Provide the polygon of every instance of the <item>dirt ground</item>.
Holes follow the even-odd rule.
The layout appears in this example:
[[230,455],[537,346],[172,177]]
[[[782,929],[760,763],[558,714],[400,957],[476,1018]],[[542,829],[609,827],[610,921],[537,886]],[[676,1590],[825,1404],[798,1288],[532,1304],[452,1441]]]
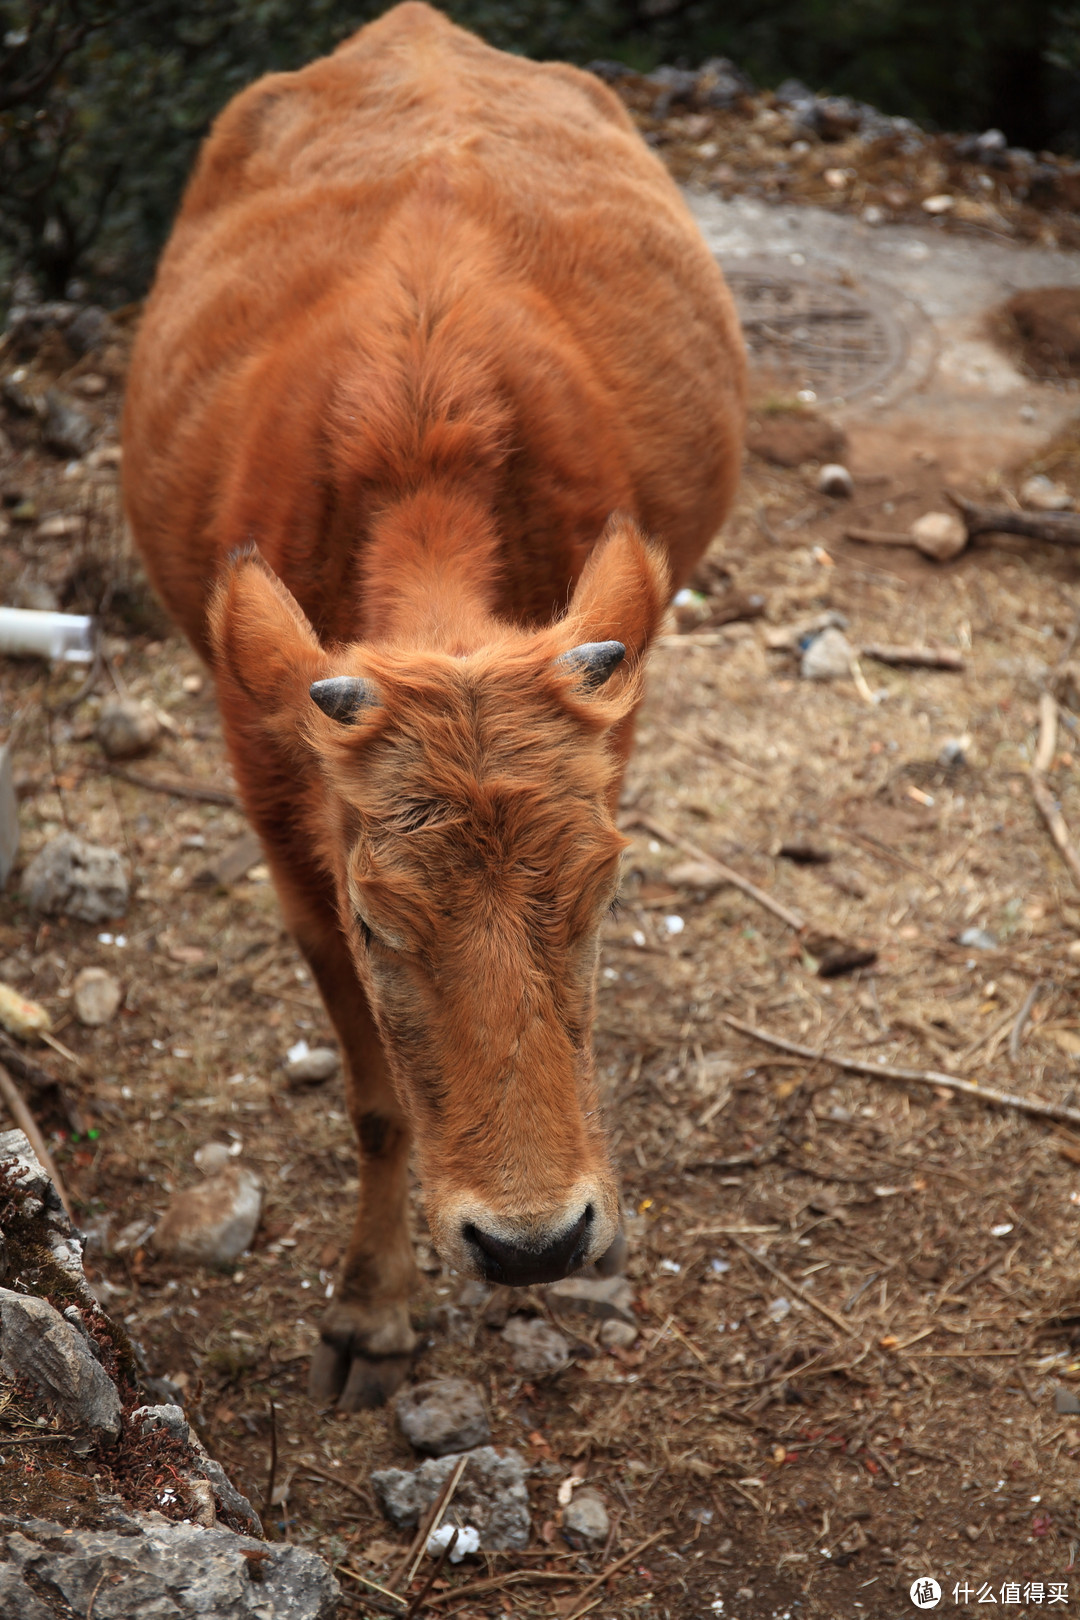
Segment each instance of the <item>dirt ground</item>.
[[[529,1553],[469,1559],[434,1589],[423,1612],[466,1617],[595,1615],[598,1620],[779,1620],[907,1615],[912,1580],[936,1577],[947,1609],[974,1613],[993,1600],[1019,1614],[1078,1599],[1080,1417],[1055,1411],[1055,1391],[1080,1389],[1080,1293],[1076,1277],[1080,1132],[926,1085],[851,1074],[776,1052],[725,1022],[730,1017],[814,1049],[975,1080],[982,1087],[1080,1106],[1080,892],[1053,847],[1029,787],[1038,697],[1073,648],[1080,608],[1077,553],[1019,540],[980,541],[949,565],[844,540],[847,527],[898,528],[944,502],[935,441],[910,413],[879,419],[847,502],[816,494],[814,464],[783,468],[750,454],[736,512],[711,551],[707,599],[657,646],[621,815],[630,837],[621,913],[607,925],[595,1039],[623,1185],[640,1339],[632,1350],[609,1354],[574,1320],[574,1365],[547,1384],[517,1380],[495,1325],[502,1311],[548,1312],[541,1290],[467,1310],[466,1338],[445,1332],[462,1280],[442,1272],[414,1212],[423,1275],[417,1379],[461,1373],[487,1390],[495,1439],[528,1457],[534,1537]],[[134,875],[129,914],[107,929],[29,916],[14,880],[0,902],[0,978],[46,1004],[79,1066],[43,1049],[33,1058],[58,1084],[27,1089],[91,1238],[88,1271],[103,1302],[144,1349],[149,1373],[177,1386],[207,1445],[262,1511],[268,1532],[316,1547],[337,1565],[348,1614],[371,1613],[355,1575],[385,1581],[407,1542],[381,1519],[367,1483],[372,1468],[415,1461],[388,1411],[342,1417],[306,1401],[306,1363],[349,1223],[357,1180],[339,1084],[291,1092],[281,1070],[292,1043],[326,1044],[331,1030],[259,864],[229,883],[211,875],[245,831],[238,807],[157,791],[107,772],[91,731],[102,697],[115,687],[156,704],[169,728],[133,776],[228,797],[229,781],[210,684],[146,595],[118,524],[115,421],[125,361],[122,341],[63,376],[101,375],[99,450],[67,469],[11,417],[12,456],[0,472],[8,529],[0,541],[0,596],[27,601],[44,583],[70,608],[102,610],[107,662],[88,692],[76,672],[5,660],[0,685],[21,800],[22,862],[65,826],[122,851]],[[224,1141],[264,1180],[266,1209],[252,1250],[233,1272],[173,1271],[150,1253],[145,1234],[173,1190],[197,1181],[196,1149]],[[808,682],[779,635],[829,610],[844,616],[851,644],[937,645],[962,654],[961,671],[886,667],[863,654],[856,679]],[[967,494],[1005,500],[1039,470],[1080,494],[1080,436],[1070,428],[1022,465],[987,463]],[[613,1517],[608,1546],[588,1555],[566,1547],[556,1493],[570,1474],[600,1487]],[[112,1024],[90,1031],[71,1016],[71,981],[85,965],[103,965],[124,983],[124,1006]],[[1069,825],[1080,829],[1077,717],[1064,703],[1050,781]],[[755,389],[757,449],[800,412],[770,374]],[[702,866],[700,848],[806,919],[802,934]],[[832,978],[817,971],[839,944],[877,954],[869,966]],[[84,520],[76,537],[40,538],[37,524],[56,513]],[[579,1599],[592,1575],[656,1536],[602,1587]],[[53,1461],[60,1496],[79,1472],[75,1457]],[[39,1452],[7,1453],[20,1469],[44,1468]],[[45,352],[37,371],[53,376],[65,357]],[[276,1443],[274,1505],[264,1498]]]

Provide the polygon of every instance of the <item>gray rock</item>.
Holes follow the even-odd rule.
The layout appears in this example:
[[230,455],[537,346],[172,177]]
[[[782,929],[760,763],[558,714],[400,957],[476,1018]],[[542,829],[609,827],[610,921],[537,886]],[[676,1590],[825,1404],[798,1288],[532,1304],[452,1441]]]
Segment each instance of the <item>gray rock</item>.
[[852,646],[839,628],[831,627],[825,629],[810,642],[802,656],[800,672],[803,679],[814,680],[828,680],[848,677],[851,671],[854,654]]
[[603,1322],[598,1333],[599,1342],[607,1349],[630,1349],[640,1336],[640,1330],[629,1323],[616,1318]]
[[103,705],[95,727],[95,737],[107,758],[117,760],[134,758],[147,754],[160,734],[161,726],[156,714],[151,707],[133,698],[117,696],[107,700]]
[[261,1212],[262,1194],[258,1178],[244,1166],[234,1164],[219,1171],[201,1183],[174,1196],[154,1229],[152,1244],[157,1253],[184,1262],[218,1266],[230,1265],[251,1244]]
[[569,1364],[570,1344],[564,1336],[541,1319],[515,1316],[510,1318],[502,1332],[502,1338],[509,1347],[514,1368],[522,1376],[528,1378],[541,1378],[559,1372]]
[[622,1274],[604,1277],[571,1277],[552,1284],[545,1292],[551,1304],[560,1314],[578,1314],[601,1320],[618,1318],[627,1323],[634,1323],[632,1286]]
[[420,1384],[406,1390],[396,1400],[396,1413],[399,1425],[412,1447],[436,1458],[452,1452],[458,1453],[488,1444],[492,1436],[482,1392],[478,1386],[461,1379],[442,1379]]
[[565,1538],[571,1546],[582,1548],[587,1542],[605,1542],[610,1529],[609,1516],[603,1499],[598,1491],[586,1485],[578,1489],[563,1512],[562,1526]]
[[[483,1549],[490,1551],[523,1549],[529,1542],[530,1520],[524,1459],[517,1452],[485,1446],[468,1453],[467,1463],[444,1522],[459,1526],[474,1525],[480,1534]],[[390,1469],[374,1471],[369,1478],[386,1517],[399,1529],[415,1531],[421,1516],[428,1511],[456,1465],[459,1456],[454,1454],[429,1460],[415,1470]]]
[[0,1162],[14,1161],[19,1186],[26,1192],[21,1213],[26,1220],[34,1222],[34,1238],[47,1249],[51,1258],[65,1273],[69,1287],[86,1307],[95,1308],[97,1303],[86,1282],[82,1264],[82,1243],[76,1235],[53,1183],[38,1160],[23,1132],[12,1130],[0,1133]]
[[260,1620],[332,1620],[340,1598],[339,1586],[322,1558],[294,1544],[268,1543],[225,1530],[137,1515],[125,1518],[119,1530],[67,1530],[61,1525],[37,1520],[5,1522],[0,1565],[0,1612],[9,1620],[51,1620],[56,1610],[41,1603],[34,1589],[58,1593],[68,1607],[64,1611],[86,1616],[93,1601],[94,1620]]
[[81,1023],[89,1027],[100,1027],[110,1022],[119,1008],[123,994],[121,984],[110,974],[100,967],[88,967],[79,972],[73,984],[73,997],[76,1014]]
[[47,446],[62,456],[81,457],[90,449],[96,430],[92,421],[74,402],[54,387],[46,391],[44,403],[43,437]]
[[[131,1415],[132,1423],[137,1422],[144,1434],[159,1428],[165,1429],[172,1437],[190,1449],[193,1455],[187,1477],[188,1486],[201,1506],[204,1520],[212,1523],[214,1503],[241,1523],[251,1534],[262,1536],[261,1523],[250,1502],[231,1482],[220,1464],[208,1455],[199,1437],[190,1426],[180,1406],[170,1403],[137,1407]],[[206,1490],[210,1494],[209,1514],[206,1510]]]
[[118,1390],[92,1354],[83,1335],[45,1300],[0,1288],[0,1371],[10,1378],[26,1378],[58,1405],[70,1423],[116,1441],[121,1430],[121,1411]]
[[24,872],[22,886],[31,908],[47,915],[64,915],[89,923],[98,923],[123,915],[128,905],[129,885],[120,854],[111,848],[89,844],[68,831],[50,840],[33,858]]
[[77,312],[65,329],[65,340],[74,353],[80,357],[93,350],[101,347],[112,336],[112,323],[105,309],[95,305],[87,305]]
[[337,1074],[341,1066],[340,1056],[333,1048],[317,1047],[286,1063],[286,1079],[290,1088],[321,1084]]

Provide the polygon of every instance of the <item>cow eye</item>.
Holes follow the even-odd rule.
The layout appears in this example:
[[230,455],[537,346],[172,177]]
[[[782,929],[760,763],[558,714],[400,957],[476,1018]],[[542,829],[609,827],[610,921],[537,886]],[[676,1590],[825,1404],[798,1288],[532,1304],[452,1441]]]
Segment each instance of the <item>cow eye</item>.
[[360,937],[365,947],[369,948],[376,942],[376,935],[365,918],[361,913],[355,912],[355,919]]

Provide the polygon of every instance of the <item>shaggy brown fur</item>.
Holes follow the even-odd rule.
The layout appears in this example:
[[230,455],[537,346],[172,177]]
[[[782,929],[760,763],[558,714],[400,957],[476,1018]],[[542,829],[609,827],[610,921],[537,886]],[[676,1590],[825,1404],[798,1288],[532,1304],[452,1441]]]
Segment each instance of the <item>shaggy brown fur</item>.
[[[646,652],[671,587],[682,583],[728,509],[737,476],[743,418],[743,358],[729,296],[676,191],[614,98],[586,73],[501,56],[421,4],[404,4],[301,73],[264,78],[226,108],[205,146],[159,272],[136,345],[125,417],[125,492],[133,529],[161,595],[213,668],[237,784],[265,846],[286,917],[309,961],[341,1040],[361,1164],[361,1201],[340,1284],[313,1369],[313,1393],[352,1406],[385,1397],[403,1375],[414,1339],[406,1310],[413,1269],[405,1222],[408,1148],[416,1143],[433,1239],[462,1271],[488,1267],[473,1238],[529,1257],[581,1229],[569,1265],[597,1259],[616,1237],[619,1211],[598,1109],[590,1042],[599,921],[615,890],[621,840],[612,819]],[[334,676],[361,677],[371,700],[345,725],[312,703],[310,684]],[[627,661],[595,691],[559,655],[584,642],[624,643]]]

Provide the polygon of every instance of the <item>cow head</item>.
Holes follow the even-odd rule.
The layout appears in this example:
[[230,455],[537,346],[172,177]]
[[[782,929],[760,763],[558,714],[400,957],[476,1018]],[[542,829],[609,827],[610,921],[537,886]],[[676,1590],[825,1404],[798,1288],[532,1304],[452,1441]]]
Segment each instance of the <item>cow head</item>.
[[613,814],[621,762],[617,740],[641,693],[641,660],[667,595],[664,563],[630,525],[614,525],[588,561],[564,618],[536,632],[489,622],[489,637],[469,650],[443,651],[405,641],[324,649],[294,599],[254,553],[235,560],[217,593],[212,620],[219,686],[230,720],[293,761],[308,834],[334,887],[338,919],[381,1036],[396,1092],[414,1135],[431,1234],[443,1260],[460,1271],[512,1283],[548,1282],[600,1257],[618,1234],[618,1199],[601,1121],[590,1043],[601,923],[616,894],[622,848]]

